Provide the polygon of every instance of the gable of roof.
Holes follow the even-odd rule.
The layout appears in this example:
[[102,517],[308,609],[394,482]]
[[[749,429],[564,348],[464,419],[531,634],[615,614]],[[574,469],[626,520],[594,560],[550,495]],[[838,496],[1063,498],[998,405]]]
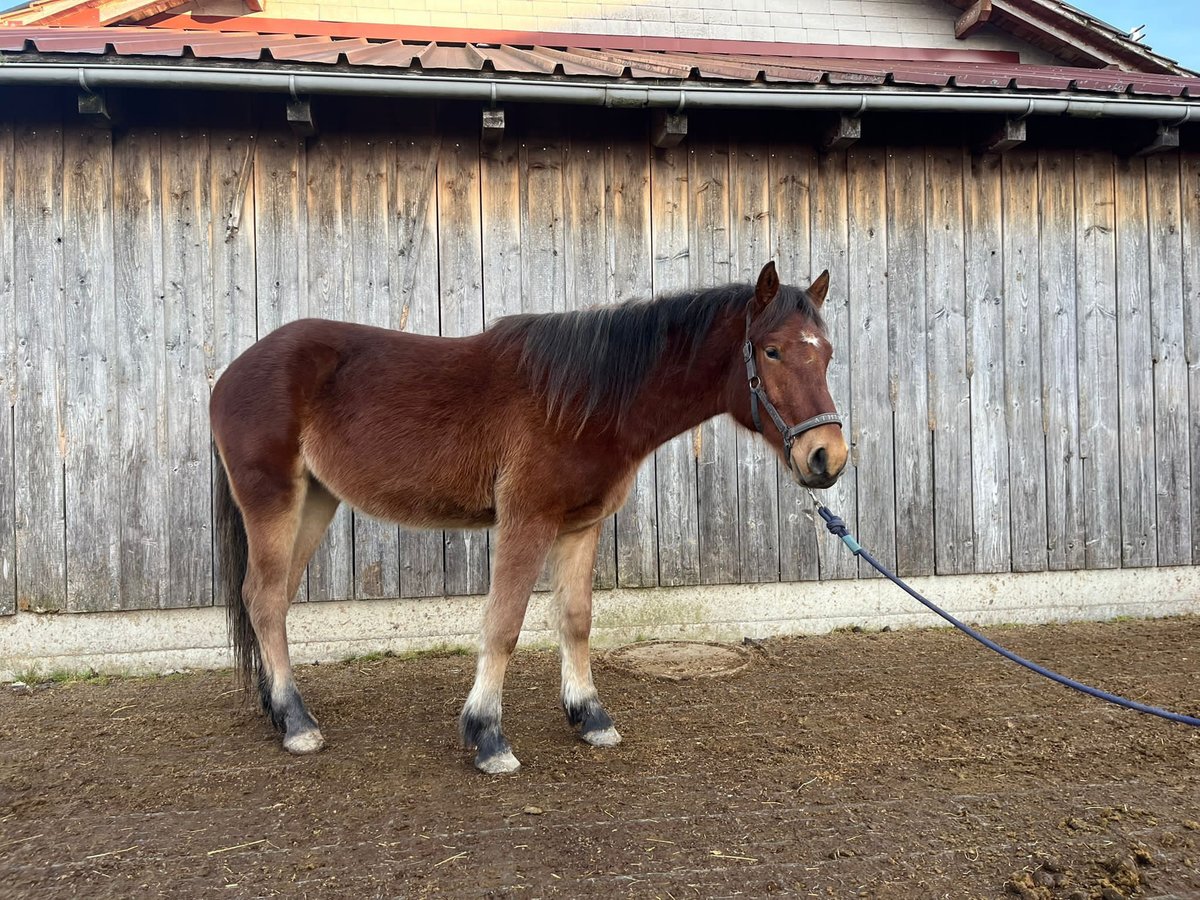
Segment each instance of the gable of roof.
[[[963,40],[985,24],[1053,55],[1067,64],[1089,68],[1113,66],[1132,72],[1184,75],[1194,74],[1174,61],[1153,52],[1110,25],[1060,0],[945,0],[962,12],[956,33]],[[33,0],[28,5],[0,14],[0,25],[55,25],[100,26],[146,24],[158,27],[181,27],[179,17],[163,15],[176,11],[196,11],[195,0]],[[247,17],[225,15],[219,31],[302,32],[304,20],[290,19],[273,28],[261,16]],[[332,36],[347,38],[364,37],[363,22],[343,22]],[[262,15],[264,0],[232,0],[237,8]],[[312,21],[334,24],[315,5]],[[369,18],[371,10],[361,10],[363,19]],[[582,46],[576,34],[573,46]],[[647,31],[653,31],[653,23],[647,23]]]
[[962,11],[957,30],[961,36],[968,36],[976,26],[985,23],[1041,48],[1070,64],[1086,67],[1116,66],[1127,71],[1184,75],[1193,73],[1175,61],[1156,53],[1117,28],[1061,0],[947,0]]

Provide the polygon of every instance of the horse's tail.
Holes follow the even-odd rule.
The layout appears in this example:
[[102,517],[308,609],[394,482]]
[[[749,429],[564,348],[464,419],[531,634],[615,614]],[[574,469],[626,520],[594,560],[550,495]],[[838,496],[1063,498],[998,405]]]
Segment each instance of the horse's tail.
[[214,501],[218,574],[217,579],[218,602],[223,602],[226,608],[229,638],[233,655],[234,670],[246,687],[254,685],[261,667],[261,660],[256,636],[245,603],[242,589],[248,566],[248,541],[242,513],[233,497],[226,469],[218,451],[216,455]]

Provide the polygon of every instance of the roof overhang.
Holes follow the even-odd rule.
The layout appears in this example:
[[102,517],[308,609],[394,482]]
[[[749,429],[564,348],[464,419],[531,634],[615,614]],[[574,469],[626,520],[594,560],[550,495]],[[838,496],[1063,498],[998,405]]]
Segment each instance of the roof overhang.
[[185,89],[313,95],[346,95],[471,100],[486,103],[544,103],[629,108],[700,109],[782,109],[828,111],[853,115],[886,111],[1141,119],[1173,126],[1200,121],[1200,78],[1133,73],[1118,70],[1032,66],[996,61],[983,62],[684,52],[424,43],[249,33],[217,33],[137,28],[7,28],[0,28],[0,85],[59,85],[94,91],[104,88]]
[[1087,66],[1116,66],[1134,71],[1182,75],[1195,74],[1178,63],[1153,51],[1124,33],[1099,19],[1058,0],[947,0],[965,12],[957,30],[960,38],[969,36],[977,25],[983,21],[1043,49],[1070,63]]

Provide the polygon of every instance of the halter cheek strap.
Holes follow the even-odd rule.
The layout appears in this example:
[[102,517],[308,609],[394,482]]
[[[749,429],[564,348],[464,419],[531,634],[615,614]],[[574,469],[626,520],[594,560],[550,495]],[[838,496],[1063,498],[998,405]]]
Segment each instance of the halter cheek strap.
[[748,304],[746,318],[746,335],[743,347],[743,357],[745,363],[750,396],[752,418],[757,431],[765,436],[759,411],[759,406],[766,410],[776,428],[783,438],[785,458],[790,470],[792,466],[792,447],[796,438],[804,432],[825,424],[835,424],[842,427],[842,418],[835,412],[821,413],[793,426],[788,426],[776,408],[767,396],[757,369],[754,346],[749,336],[752,313],[752,306]]

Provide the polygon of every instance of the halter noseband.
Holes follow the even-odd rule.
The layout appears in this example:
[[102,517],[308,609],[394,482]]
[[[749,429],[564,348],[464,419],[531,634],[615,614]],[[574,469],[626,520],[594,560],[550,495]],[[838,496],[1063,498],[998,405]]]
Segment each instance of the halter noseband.
[[842,420],[836,412],[822,413],[793,426],[788,426],[776,408],[767,396],[757,369],[754,346],[750,338],[750,331],[753,309],[753,298],[747,306],[746,319],[746,334],[743,346],[743,353],[750,392],[752,418],[757,431],[765,436],[758,408],[760,404],[767,412],[783,439],[785,457],[790,471],[793,467],[791,450],[795,440],[802,433],[825,424],[836,424],[841,428]]

